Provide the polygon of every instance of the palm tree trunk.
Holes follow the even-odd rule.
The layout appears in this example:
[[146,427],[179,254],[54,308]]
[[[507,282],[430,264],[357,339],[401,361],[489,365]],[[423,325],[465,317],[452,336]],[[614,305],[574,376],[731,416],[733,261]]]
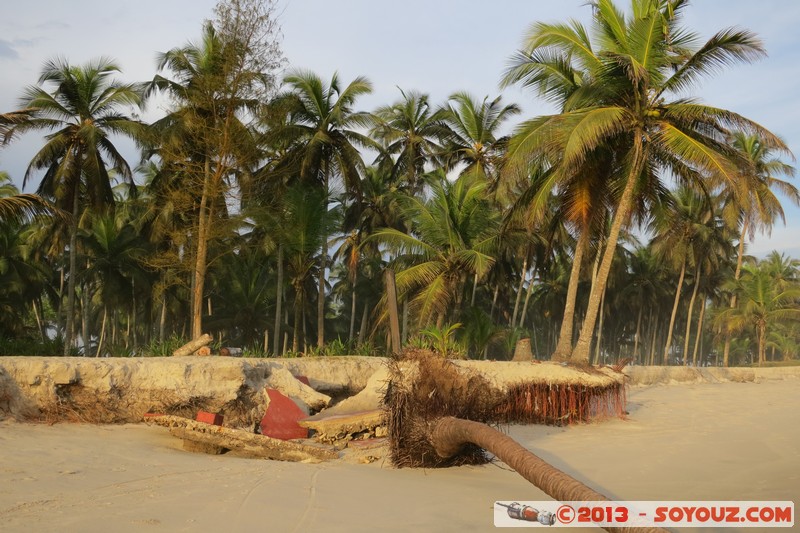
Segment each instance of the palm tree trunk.
[[615,254],[620,231],[623,225],[628,221],[633,202],[637,179],[641,173],[644,157],[642,145],[642,132],[637,129],[633,132],[634,143],[631,170],[617,208],[606,243],[605,249],[596,281],[592,285],[589,298],[586,315],[577,344],[572,354],[571,360],[578,363],[587,363],[589,359],[591,342],[600,305],[601,296],[605,288]]
[[44,341],[45,339],[45,330],[43,324],[42,319],[38,310],[37,301],[35,298],[32,302],[32,308],[37,325],[37,328],[39,332],[41,340]]
[[588,246],[589,242],[589,233],[588,228],[583,228],[579,236],[575,251],[568,284],[565,306],[559,338],[554,352],[551,359],[555,361],[566,361],[571,356],[574,319],[578,285],[580,277],[580,269],[584,253]]
[[368,309],[367,302],[364,302],[358,338],[358,344],[361,345],[363,344],[366,334],[367,327]]
[[[644,336],[648,339],[652,339],[654,334],[653,333],[655,329],[654,322],[654,313],[652,307],[648,314],[648,318],[645,329],[647,330]],[[643,355],[642,360],[642,364],[648,364],[652,359],[652,351],[648,351],[646,355]]]
[[512,317],[510,324],[509,324],[512,328],[516,326],[516,319],[518,315],[518,310],[521,298],[524,283],[527,273],[527,269],[528,259],[526,254],[523,263],[520,280],[516,296]]
[[325,319],[324,315],[325,311],[325,270],[327,263],[326,259],[328,251],[327,236],[323,240],[321,256],[320,262],[321,266],[320,270],[318,288],[317,324],[317,346],[321,348],[324,344],[324,333]]
[[[749,224],[749,220],[745,218],[742,228],[738,247],[737,260],[737,265],[735,271],[734,280],[738,281],[740,277],[743,261],[744,245]],[[728,368],[731,339],[730,333],[726,329],[724,349],[723,350],[723,366]],[[730,309],[736,308],[737,303],[737,297],[735,292],[731,297],[730,305]]]
[[604,288],[602,295],[601,294],[600,309],[598,319],[598,324],[597,328],[595,352],[595,364],[601,363],[600,362],[602,335],[604,320],[606,297],[606,292]]
[[666,367],[669,363],[669,352],[671,345],[675,321],[680,300],[680,296],[685,276],[686,264],[686,259],[684,256],[676,290],[674,301],[665,344],[663,359]]
[[[90,337],[89,328],[89,303],[87,282],[82,283],[81,301],[82,339],[82,352],[84,356],[88,356],[88,346]],[[86,267],[88,271],[89,266],[88,261]]]
[[302,327],[301,323],[302,317],[302,294],[296,289],[294,308],[294,321],[293,325],[294,329],[293,336],[292,351],[296,353],[299,351],[300,337]]
[[324,344],[325,308],[325,271],[327,266],[328,252],[327,218],[329,186],[328,165],[324,166],[323,184],[324,188],[324,202],[322,218],[322,247],[320,261],[320,268],[318,286],[317,328],[317,346],[321,348]]
[[354,338],[354,334],[356,313],[357,307],[356,308],[357,300],[356,287],[357,279],[356,275],[353,280],[352,296],[351,301],[351,307],[350,320],[348,341],[352,344]]
[[695,270],[695,282],[687,313],[687,320],[684,343],[683,356],[683,365],[686,366],[688,362],[688,353],[692,319],[693,309],[699,289],[701,273],[699,260]]
[[477,272],[474,276],[471,296],[470,303],[470,307],[474,307],[475,305],[476,294],[478,283],[478,277]]
[[65,321],[66,319],[64,298],[65,271],[63,267],[60,269],[58,297],[58,308],[56,314],[56,322],[57,331],[61,333],[62,337],[66,338],[66,330]]
[[166,303],[166,290],[162,296],[162,301],[160,317],[159,326],[159,341],[163,343],[165,339],[166,327],[167,301]]
[[273,351],[274,357],[279,357],[281,354],[280,348],[281,330],[281,322],[283,283],[283,244],[279,242],[277,253],[277,270],[276,305],[274,325]]
[[495,285],[494,293],[493,294],[492,305],[490,311],[490,318],[493,319],[499,292],[500,285],[499,282]]
[[203,334],[202,327],[204,284],[207,267],[207,251],[212,209],[209,205],[210,201],[211,174],[210,169],[210,161],[207,156],[205,163],[203,189],[199,209],[195,264],[193,274],[191,321],[191,335],[192,339],[198,338]]
[[704,316],[706,305],[706,298],[704,294],[701,300],[701,304],[694,347],[692,359],[693,363],[693,366],[697,367],[697,357],[703,330],[702,331],[703,326]]
[[532,275],[527,289],[525,298],[522,309],[521,316],[519,323],[519,327],[522,328],[526,317],[529,301],[533,291],[535,275]]
[[640,305],[638,312],[637,322],[634,340],[634,344],[632,357],[634,361],[639,362],[641,361],[641,357],[639,357],[638,348],[639,350],[640,339],[641,325],[643,314],[643,310],[644,306]]
[[[436,452],[441,457],[446,458],[451,457],[460,451],[466,443],[472,443],[490,452],[528,481],[556,500],[563,501],[610,501],[608,498],[554,467],[518,443],[514,439],[483,423],[451,417],[444,417],[435,422],[430,434],[430,438]],[[606,527],[607,531],[626,531],[630,532],[643,531],[664,531],[656,528],[620,528]]]
[[408,327],[409,311],[407,298],[405,295],[404,297],[402,309],[402,318],[401,339],[401,343],[403,346],[407,343],[408,337]]
[[63,356],[69,355],[74,343],[74,321],[75,299],[75,284],[77,272],[77,237],[79,210],[79,194],[80,188],[79,183],[74,184],[73,199],[72,220],[70,226],[69,259],[69,272],[67,292],[67,301],[65,333]]
[[758,366],[762,366],[762,365],[766,360],[766,324],[760,324],[757,326],[758,344]]
[[132,349],[135,350],[137,346],[137,328],[136,319],[137,315],[136,308],[137,307],[135,285],[135,279],[132,279],[132,290],[131,313],[130,323],[131,331],[131,337],[130,341]]
[[96,357],[100,357],[101,352],[103,344],[105,337],[105,333],[108,311],[107,306],[104,305],[103,310],[103,318],[101,326],[101,330],[98,338],[98,342],[96,354]]

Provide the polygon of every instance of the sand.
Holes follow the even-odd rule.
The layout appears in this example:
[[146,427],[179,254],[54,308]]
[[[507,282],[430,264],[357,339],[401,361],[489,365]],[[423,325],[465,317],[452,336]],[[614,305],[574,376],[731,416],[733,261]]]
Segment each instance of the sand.
[[[328,463],[314,465],[187,453],[163,428],[138,424],[102,426],[61,423],[52,426],[7,420],[0,422],[0,529],[4,532],[82,531],[86,532],[285,531],[493,531],[493,501],[498,500],[550,500],[547,496],[501,464],[434,470],[395,470],[382,458],[370,464]],[[623,500],[792,500],[800,493],[800,379],[755,383],[677,384],[630,388],[628,419],[568,427],[518,426],[507,428],[518,441],[607,496]]]

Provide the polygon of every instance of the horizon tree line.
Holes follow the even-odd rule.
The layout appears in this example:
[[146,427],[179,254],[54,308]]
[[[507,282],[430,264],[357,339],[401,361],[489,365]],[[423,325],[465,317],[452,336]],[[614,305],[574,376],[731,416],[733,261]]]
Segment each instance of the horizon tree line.
[[[0,137],[5,145],[27,132],[45,132],[44,145],[31,160],[23,184],[42,174],[36,195],[21,195],[5,176],[0,194],[3,258],[0,264],[0,339],[59,342],[64,354],[98,355],[158,351],[171,339],[195,338],[208,330],[221,342],[259,354],[384,353],[389,344],[382,273],[387,267],[396,272],[404,344],[435,345],[458,356],[508,358],[520,337],[529,336],[537,357],[580,363],[603,363],[629,357],[642,364],[728,364],[796,358],[800,349],[800,262],[776,253],[760,261],[745,256],[745,243],[784,217],[777,191],[798,204],[789,149],[781,138],[746,117],[682,96],[710,72],[766,55],[761,41],[747,30],[724,29],[703,43],[680,23],[688,2],[677,0],[633,0],[625,13],[610,0],[592,1],[592,23],[534,23],[502,79],[502,86],[518,84],[559,107],[556,114],[526,118],[508,136],[501,133],[520,107],[459,90],[437,107],[423,91],[401,89],[398,100],[370,112],[359,109],[358,100],[373,89],[365,76],[346,82],[295,69],[278,81],[282,62],[272,4],[251,0],[221,1],[198,40],[160,54],[151,82],[127,84],[115,80],[120,67],[104,58],[77,67],[61,59],[46,63],[38,84],[24,89],[21,109],[0,115]],[[156,97],[168,100],[170,110],[150,125],[134,118],[134,110]],[[120,135],[134,140],[142,153],[135,171],[113,144]]]

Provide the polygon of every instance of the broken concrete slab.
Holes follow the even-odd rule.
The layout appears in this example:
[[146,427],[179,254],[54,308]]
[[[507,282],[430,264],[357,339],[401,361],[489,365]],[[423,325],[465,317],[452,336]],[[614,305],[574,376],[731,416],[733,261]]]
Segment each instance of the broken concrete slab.
[[285,368],[282,367],[272,368],[270,375],[266,380],[267,387],[280,391],[284,395],[294,400],[307,416],[312,411],[318,411],[328,406],[331,400],[330,396],[317,392],[306,383],[304,383]]
[[381,366],[368,380],[366,386],[362,391],[355,395],[346,399],[310,418],[310,419],[325,417],[336,414],[355,413],[381,409],[382,401],[386,391],[386,387],[389,381],[389,373],[387,367]]
[[219,447],[239,452],[249,456],[278,460],[301,462],[318,462],[336,459],[340,456],[336,451],[329,448],[301,443],[281,440],[240,430],[207,424],[186,418],[169,415],[146,418],[147,422],[169,428],[171,434],[186,441],[190,441]]
[[298,421],[299,425],[317,432],[314,436],[318,441],[331,443],[343,440],[350,440],[358,435],[379,436],[385,436],[385,432],[378,429],[385,426],[384,412],[379,409],[365,411],[339,414],[317,415]]

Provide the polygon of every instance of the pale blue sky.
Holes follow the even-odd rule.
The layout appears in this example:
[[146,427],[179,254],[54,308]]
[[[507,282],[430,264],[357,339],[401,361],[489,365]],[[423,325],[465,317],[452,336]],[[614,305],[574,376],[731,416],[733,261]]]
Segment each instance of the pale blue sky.
[[[284,36],[283,48],[290,67],[310,69],[327,79],[337,69],[344,82],[363,74],[373,82],[375,92],[361,101],[365,111],[398,99],[397,87],[428,92],[434,102],[442,102],[452,92],[465,90],[479,97],[499,94],[498,82],[507,60],[519,44],[526,28],[535,21],[562,21],[572,17],[588,23],[590,11],[583,0],[405,0],[401,2],[386,0],[280,0],[278,10]],[[155,74],[155,54],[198,38],[203,20],[211,17],[215,0],[142,0],[131,2],[38,0],[34,2],[0,2],[0,111],[15,110],[23,86],[34,83],[45,60],[60,55],[77,64],[102,55],[113,57],[123,69],[123,81],[145,81]],[[770,57],[753,65],[738,66],[714,77],[692,92],[710,104],[730,109],[757,121],[784,137],[794,152],[800,156],[800,112],[794,101],[800,93],[800,38],[795,30],[800,22],[800,3],[793,0],[695,0],[686,12],[685,24],[705,38],[725,26],[740,26],[754,31],[765,41]],[[800,208],[786,205],[787,227],[776,226],[771,237],[758,236],[748,249],[759,256],[775,248],[800,258]],[[0,170],[8,171],[18,184],[40,141],[28,137],[0,151]],[[513,88],[503,92],[505,100],[522,106],[525,117],[553,111],[532,95]],[[25,188],[33,190],[38,181]]]

